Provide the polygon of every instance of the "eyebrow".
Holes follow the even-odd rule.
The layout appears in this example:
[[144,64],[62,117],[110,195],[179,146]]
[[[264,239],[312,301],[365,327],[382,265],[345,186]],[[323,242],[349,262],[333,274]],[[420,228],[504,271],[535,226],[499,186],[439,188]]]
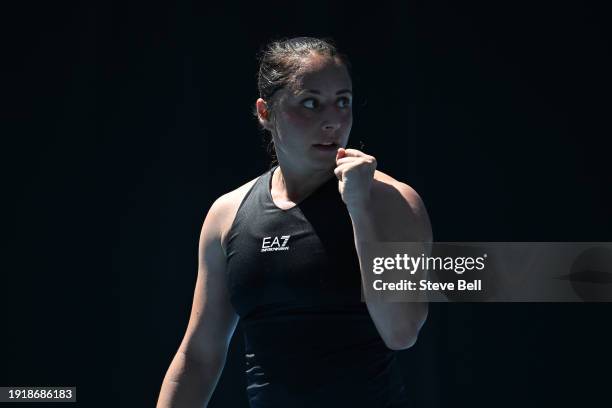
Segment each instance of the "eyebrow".
[[[321,94],[321,92],[317,90],[312,89],[308,89],[301,92],[302,93],[306,93]],[[352,91],[349,89],[343,89],[338,91],[337,90],[336,95],[338,95],[344,93],[350,93],[352,96]]]

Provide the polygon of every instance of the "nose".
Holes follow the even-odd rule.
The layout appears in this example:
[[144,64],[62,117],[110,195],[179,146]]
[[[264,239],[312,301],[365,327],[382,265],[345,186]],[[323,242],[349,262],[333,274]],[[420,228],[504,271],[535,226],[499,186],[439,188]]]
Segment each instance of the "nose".
[[323,122],[322,127],[323,130],[327,132],[332,132],[336,130],[340,127],[340,125],[339,121],[335,120],[337,121],[326,120],[328,121]]
[[322,119],[323,119],[321,125],[323,131],[328,132],[332,132],[337,130],[341,125],[341,118],[337,112],[331,111],[324,115]]

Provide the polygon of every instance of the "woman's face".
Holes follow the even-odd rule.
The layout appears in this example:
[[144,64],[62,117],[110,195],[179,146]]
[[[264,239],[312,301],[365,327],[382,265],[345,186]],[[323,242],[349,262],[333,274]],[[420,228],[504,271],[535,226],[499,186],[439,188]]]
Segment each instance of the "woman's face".
[[[315,54],[307,59],[293,84],[278,91],[275,107],[275,121],[272,127],[276,153],[280,162],[284,159],[287,164],[296,165],[300,164],[309,167],[328,167],[335,163],[335,157],[338,147],[346,147],[352,125],[352,83],[346,67],[337,60]],[[320,146],[332,142],[331,146]]]

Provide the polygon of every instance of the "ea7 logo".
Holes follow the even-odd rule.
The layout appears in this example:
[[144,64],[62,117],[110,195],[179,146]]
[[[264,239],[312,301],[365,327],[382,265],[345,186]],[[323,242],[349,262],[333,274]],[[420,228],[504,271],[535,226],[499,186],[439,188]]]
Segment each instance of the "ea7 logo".
[[289,246],[286,245],[291,235],[284,235],[286,236],[276,237],[264,237],[262,243],[261,252],[274,251],[278,251],[289,250]]

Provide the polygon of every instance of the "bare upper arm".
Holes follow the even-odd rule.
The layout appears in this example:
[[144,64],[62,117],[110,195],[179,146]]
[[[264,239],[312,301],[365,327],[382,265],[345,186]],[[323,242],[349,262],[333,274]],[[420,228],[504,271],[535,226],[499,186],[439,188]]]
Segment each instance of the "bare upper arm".
[[187,329],[179,350],[185,354],[188,358],[201,361],[212,358],[224,358],[230,341],[239,319],[230,301],[227,280],[227,261],[223,241],[235,217],[238,207],[248,188],[255,181],[253,180],[239,188],[218,198],[211,206],[205,218],[200,234],[198,250],[198,271],[191,312]]
[[388,232],[390,241],[416,241],[428,243],[427,247],[430,248],[433,237],[429,216],[425,206],[420,196],[412,187],[405,183],[401,182],[386,174],[376,169],[374,177],[376,181],[373,187],[379,200],[376,200],[380,205],[377,210],[381,213],[381,219],[386,220],[384,229]]

